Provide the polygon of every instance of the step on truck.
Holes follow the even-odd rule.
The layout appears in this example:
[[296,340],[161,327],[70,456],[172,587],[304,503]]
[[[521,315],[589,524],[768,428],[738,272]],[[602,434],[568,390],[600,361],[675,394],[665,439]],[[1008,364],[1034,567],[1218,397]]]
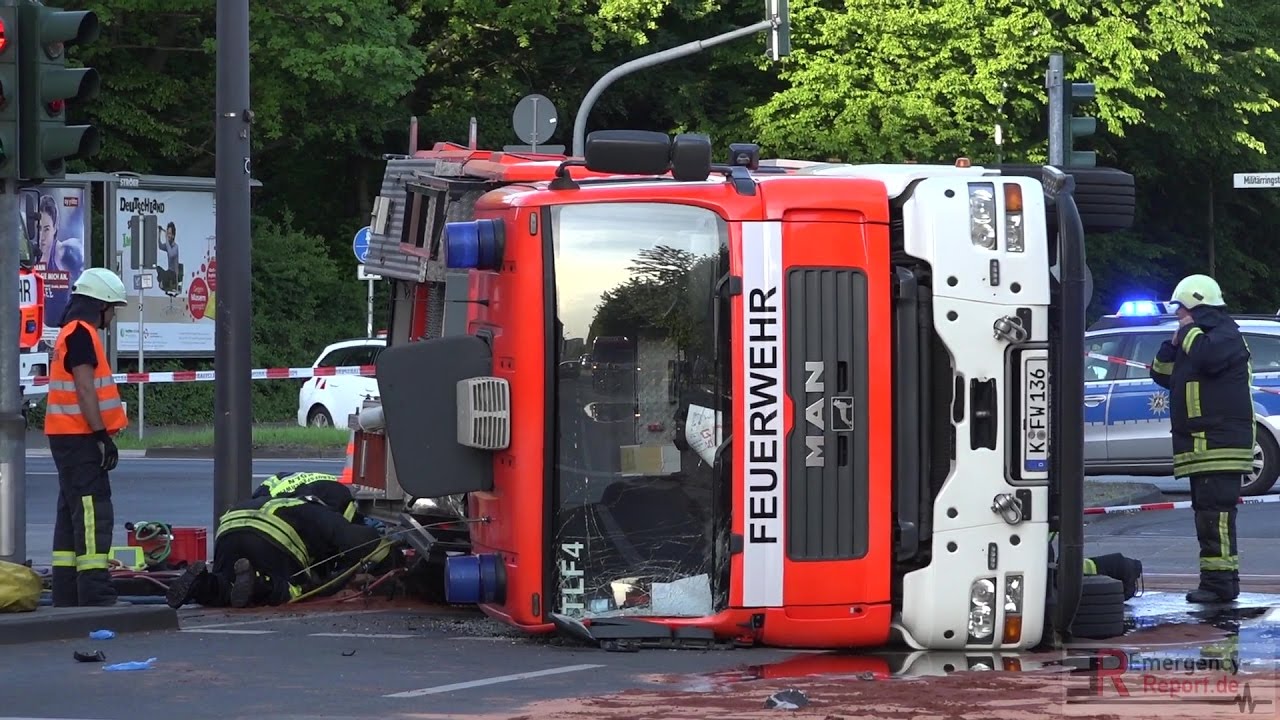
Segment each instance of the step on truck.
[[601,130],[589,136],[582,159],[489,152],[447,144],[389,161],[382,193],[374,204],[367,270],[393,281],[389,345],[376,362],[381,404],[354,418],[356,482],[401,507],[420,551],[440,557],[444,595],[532,633],[562,632],[601,642],[729,643],[808,648],[873,647],[898,642],[917,649],[1024,649],[1065,636],[1083,585],[1082,359],[1087,272],[1074,173],[1050,167],[984,168],[970,165],[853,165],[761,160],[756,145],[732,145],[728,163],[716,164],[706,136]]

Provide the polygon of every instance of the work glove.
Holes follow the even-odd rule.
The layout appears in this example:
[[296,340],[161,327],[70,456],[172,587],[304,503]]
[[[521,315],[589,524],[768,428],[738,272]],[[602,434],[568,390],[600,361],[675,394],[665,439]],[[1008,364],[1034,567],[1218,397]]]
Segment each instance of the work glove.
[[101,468],[105,471],[111,471],[117,467],[119,456],[118,450],[110,434],[105,430],[100,430],[93,433],[101,455]]

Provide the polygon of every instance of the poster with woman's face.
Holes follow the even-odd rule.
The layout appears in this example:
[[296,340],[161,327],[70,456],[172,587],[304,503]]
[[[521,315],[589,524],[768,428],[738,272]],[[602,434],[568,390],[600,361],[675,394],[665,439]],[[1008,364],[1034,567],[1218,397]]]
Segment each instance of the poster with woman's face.
[[62,314],[69,299],[71,287],[79,277],[88,263],[85,239],[88,235],[88,195],[85,187],[65,188],[41,186],[22,190],[20,203],[22,238],[35,269],[44,279],[45,295],[45,326],[44,339],[51,344],[57,335]]

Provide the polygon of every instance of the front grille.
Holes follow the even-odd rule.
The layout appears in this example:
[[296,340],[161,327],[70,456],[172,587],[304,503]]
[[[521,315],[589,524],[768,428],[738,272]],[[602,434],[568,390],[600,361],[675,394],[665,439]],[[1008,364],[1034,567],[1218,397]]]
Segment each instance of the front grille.
[[867,284],[865,275],[856,269],[793,269],[788,273],[786,302],[787,390],[795,406],[796,417],[788,443],[788,473],[785,493],[788,555],[792,560],[838,560],[859,558],[867,552],[868,481],[867,438],[868,337]]

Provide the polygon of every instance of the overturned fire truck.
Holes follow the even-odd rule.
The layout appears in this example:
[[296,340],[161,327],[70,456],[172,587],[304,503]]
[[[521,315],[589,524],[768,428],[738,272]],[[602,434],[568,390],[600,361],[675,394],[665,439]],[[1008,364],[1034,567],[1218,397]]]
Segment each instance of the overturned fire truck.
[[1083,577],[1082,358],[1087,282],[1083,232],[1119,230],[1132,222],[1132,177],[1117,171],[1091,169],[1092,175],[1034,166],[860,165],[761,160],[756,145],[733,145],[727,164],[715,164],[707,137],[603,130],[589,135],[583,159],[490,152],[448,144],[391,160],[373,213],[367,271],[394,281],[388,345],[376,361],[380,398],[353,420],[355,483],[419,532],[408,534],[422,554],[440,558],[445,596],[531,632],[566,632],[595,640],[714,641],[810,648],[865,647],[897,642],[919,649],[1025,649],[1067,634],[1088,582]]

